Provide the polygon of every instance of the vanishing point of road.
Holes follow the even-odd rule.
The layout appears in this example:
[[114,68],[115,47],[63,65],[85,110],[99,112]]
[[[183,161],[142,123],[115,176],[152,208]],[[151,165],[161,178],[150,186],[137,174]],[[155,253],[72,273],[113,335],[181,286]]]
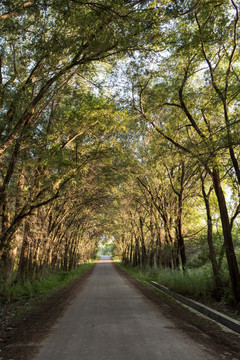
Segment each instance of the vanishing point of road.
[[39,352],[33,360],[165,360],[213,360],[226,359],[221,355],[216,355],[203,345],[192,339],[161,313],[160,309],[149,300],[116,271],[111,259],[103,256],[96,266],[93,272],[86,282],[84,287],[73,300],[60,320],[56,323],[48,337],[40,345]]

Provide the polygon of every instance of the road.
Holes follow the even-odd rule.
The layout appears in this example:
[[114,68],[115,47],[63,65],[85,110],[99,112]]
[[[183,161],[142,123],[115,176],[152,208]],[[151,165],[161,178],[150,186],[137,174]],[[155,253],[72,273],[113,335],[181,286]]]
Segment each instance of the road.
[[158,307],[144,297],[141,293],[116,271],[110,259],[102,258],[97,264],[92,274],[87,281],[84,287],[68,307],[64,315],[55,325],[50,334],[41,344],[39,353],[35,356],[34,360],[114,360],[186,360],[209,360],[226,358],[214,356],[207,348],[191,339],[187,334],[175,327],[175,325],[161,313]]

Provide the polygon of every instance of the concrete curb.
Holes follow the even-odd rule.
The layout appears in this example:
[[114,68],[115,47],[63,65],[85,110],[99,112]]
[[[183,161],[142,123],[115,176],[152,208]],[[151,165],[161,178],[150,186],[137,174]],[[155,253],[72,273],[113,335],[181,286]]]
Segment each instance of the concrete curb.
[[154,287],[163,292],[171,297],[201,313],[206,316],[215,321],[221,324],[235,332],[239,334],[240,334],[240,322],[233,319],[210,308],[202,304],[190,299],[178,294],[164,286],[157,283],[151,280],[150,284]]

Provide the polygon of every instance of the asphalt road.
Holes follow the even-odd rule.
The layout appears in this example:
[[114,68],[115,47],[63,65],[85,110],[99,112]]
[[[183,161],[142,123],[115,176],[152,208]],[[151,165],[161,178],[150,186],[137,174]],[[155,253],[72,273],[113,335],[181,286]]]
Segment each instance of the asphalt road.
[[67,309],[63,317],[56,323],[47,339],[41,344],[39,353],[33,360],[135,360],[211,360],[220,358],[210,354],[209,350],[202,345],[195,342],[182,331],[176,328],[172,322],[161,314],[158,308],[148,300],[124,278],[120,276],[113,266],[111,260],[104,258],[97,263],[94,271],[87,281],[83,289],[72,302]]

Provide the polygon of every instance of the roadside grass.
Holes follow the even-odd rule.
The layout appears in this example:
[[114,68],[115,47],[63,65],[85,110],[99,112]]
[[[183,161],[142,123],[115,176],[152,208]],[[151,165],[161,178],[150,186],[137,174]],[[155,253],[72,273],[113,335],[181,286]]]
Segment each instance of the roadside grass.
[[63,271],[51,272],[43,276],[36,279],[32,282],[28,280],[24,283],[16,283],[10,286],[6,291],[5,297],[7,298],[8,302],[24,301],[42,295],[41,298],[47,298],[51,296],[51,295],[65,286],[69,283],[78,278],[87,272],[94,265],[95,261],[82,264],[77,268],[71,271]]
[[227,269],[224,265],[221,278],[223,286],[222,288],[223,294],[221,301],[215,299],[215,285],[211,270],[211,266],[208,264],[200,268],[189,269],[183,273],[182,271],[159,268],[153,268],[147,267],[144,272],[142,268],[124,264],[120,261],[115,261],[116,265],[126,272],[132,277],[141,283],[156,295],[161,297],[168,298],[170,302],[174,301],[172,298],[157,290],[149,284],[152,280],[153,281],[165,286],[175,292],[204,304],[237,320],[240,321],[240,310],[234,306],[229,277]]
[[[212,273],[211,267],[209,264],[205,265],[200,268],[191,268],[183,272],[183,271],[159,268],[152,268],[148,267],[144,270],[139,267],[134,267],[130,265],[126,265],[118,261],[116,264],[134,278],[143,284],[146,282],[156,281],[158,283],[167,287],[175,292],[193,299],[210,305],[215,302],[216,290],[214,279]],[[222,304],[232,306],[232,299],[230,282],[228,273],[226,267],[222,272],[221,277],[223,286],[222,289],[223,293]]]
[[50,272],[44,276],[38,278],[31,282],[27,280],[24,284],[16,283],[9,287],[4,295],[4,301],[0,302],[0,335],[5,337],[8,329],[14,327],[34,308],[39,306],[39,304],[43,303],[55,293],[76,279],[79,278],[89,271],[95,264],[96,260],[94,260],[86,263],[82,264],[77,268],[71,271],[64,271]]

